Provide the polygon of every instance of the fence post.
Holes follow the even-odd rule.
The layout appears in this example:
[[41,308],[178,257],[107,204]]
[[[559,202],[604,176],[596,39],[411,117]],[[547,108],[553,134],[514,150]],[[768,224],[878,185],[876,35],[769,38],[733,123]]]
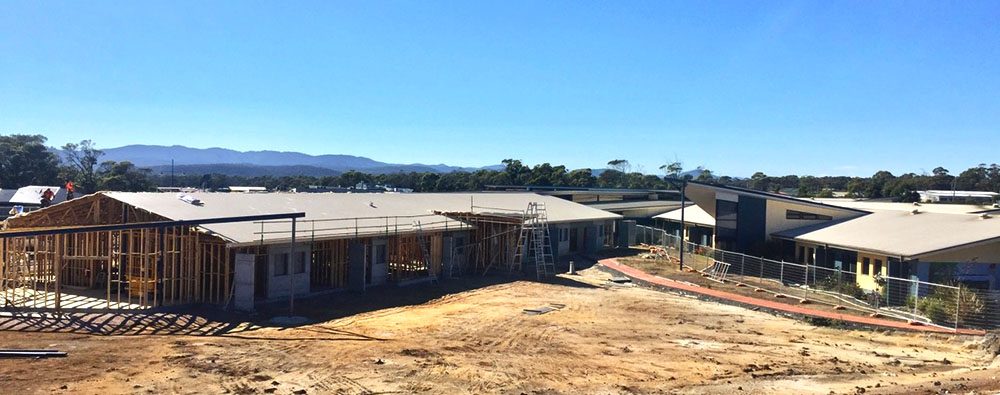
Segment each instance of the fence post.
[[782,286],[784,286],[783,275],[783,271],[784,263],[783,259],[780,263],[779,280]]
[[[741,255],[741,265],[740,269],[741,281],[745,283],[744,269],[745,263],[745,255]],[[725,254],[724,252],[723,255]]]
[[957,332],[958,327],[959,323],[960,311],[961,304],[960,306],[961,296],[961,287],[960,285],[956,287],[956,303],[955,326],[955,331]]
[[759,268],[759,272],[760,274],[758,278],[761,285],[763,288],[764,282],[763,273],[764,259],[759,257],[758,258]]
[[890,277],[886,275],[885,279],[886,295],[886,307],[887,307],[891,306],[890,299],[891,301],[891,296]]
[[807,296],[809,287],[808,288],[809,270],[808,261],[805,261],[807,262],[803,264],[804,272],[804,281],[803,294],[803,298],[804,300]]

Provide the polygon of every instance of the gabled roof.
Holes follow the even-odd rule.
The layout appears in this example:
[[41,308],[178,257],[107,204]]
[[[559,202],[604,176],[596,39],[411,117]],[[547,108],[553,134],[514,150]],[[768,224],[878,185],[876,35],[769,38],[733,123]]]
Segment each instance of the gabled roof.
[[[397,232],[404,233],[415,232],[414,221],[419,221],[423,230],[444,230],[470,226],[433,212],[433,211],[519,214],[532,202],[545,203],[550,224],[555,223],[619,219],[621,216],[557,198],[529,193],[425,193],[396,194],[274,193],[249,194],[229,193],[193,193],[187,195],[200,200],[199,206],[180,200],[176,193],[142,193],[104,192],[108,197],[172,220],[183,220],[297,212],[305,213],[306,217],[298,222],[297,237],[311,236],[315,230],[316,239],[377,235]],[[236,244],[279,242],[290,238],[290,223],[265,223],[262,236],[260,223],[233,223],[206,225],[205,229]]]
[[1000,218],[992,218],[984,219],[978,215],[950,214],[923,212],[917,214],[901,211],[888,210],[876,212],[863,216],[777,232],[772,236],[849,249],[883,254],[889,256],[899,256],[909,259],[962,248],[993,240],[1000,241]]
[[[684,213],[684,219],[686,223],[689,223],[703,226],[714,227],[716,222],[714,218],[707,213],[707,212],[697,205],[689,203],[685,208]],[[680,208],[678,208],[668,212],[654,216],[653,218],[674,222],[681,222],[681,212]]]

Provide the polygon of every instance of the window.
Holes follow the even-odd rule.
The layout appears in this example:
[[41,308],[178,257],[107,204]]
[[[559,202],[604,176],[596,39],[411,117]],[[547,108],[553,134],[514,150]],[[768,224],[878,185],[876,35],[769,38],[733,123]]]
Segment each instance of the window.
[[274,276],[283,276],[288,275],[288,267],[289,253],[282,253],[274,256],[275,260],[274,265]]
[[716,217],[717,239],[726,240],[735,240],[737,233],[738,203],[731,201],[718,199],[716,202]]
[[878,259],[874,259],[874,265],[873,274],[876,275],[881,275],[882,269],[882,260]]
[[861,271],[863,275],[869,275],[869,271],[870,259],[866,257],[862,259]]
[[832,220],[831,216],[817,214],[804,212],[793,210],[786,210],[786,219],[797,220]]
[[598,228],[598,235],[599,237],[603,237],[605,235],[604,228],[605,228],[604,225],[599,225]]
[[560,228],[559,231],[559,239],[561,242],[565,242],[569,240],[569,229],[567,228]]
[[814,248],[810,248],[809,247],[807,256],[806,256],[808,265],[809,264],[814,264],[815,262],[815,250]]
[[307,260],[305,251],[297,252],[297,258],[295,262],[294,269],[294,273],[297,274],[301,273],[305,273],[306,265]]
[[798,249],[798,260],[796,260],[800,263],[804,263],[805,261],[805,247],[803,246],[799,246]]

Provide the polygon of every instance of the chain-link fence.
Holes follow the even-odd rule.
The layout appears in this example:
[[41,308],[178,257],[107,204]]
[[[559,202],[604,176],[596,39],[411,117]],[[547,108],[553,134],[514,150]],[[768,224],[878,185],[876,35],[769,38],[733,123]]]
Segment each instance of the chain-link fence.
[[[950,284],[931,283],[914,279],[884,276],[870,276],[842,268],[823,266],[811,262],[803,263],[772,260],[681,241],[680,237],[661,229],[638,225],[636,242],[654,246],[669,258],[679,259],[682,246],[685,266],[697,271],[715,276],[723,272],[726,280],[767,290],[783,296],[836,305],[854,310],[947,328],[992,329],[1000,327],[1000,291],[976,289],[960,283]],[[845,267],[853,270],[857,265],[850,261]],[[728,265],[723,271],[717,266]]]

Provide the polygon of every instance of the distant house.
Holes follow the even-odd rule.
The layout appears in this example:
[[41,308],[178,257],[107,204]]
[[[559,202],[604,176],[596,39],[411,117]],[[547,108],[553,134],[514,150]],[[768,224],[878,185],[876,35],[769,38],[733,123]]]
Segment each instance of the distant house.
[[266,187],[250,186],[230,186],[227,188],[229,192],[238,193],[266,193],[267,191]]
[[6,218],[13,207],[21,207],[24,212],[32,211],[41,207],[42,196],[47,189],[51,189],[55,195],[50,204],[56,204],[66,200],[66,190],[55,186],[26,186],[16,189],[6,189],[0,190],[0,219]]
[[921,201],[925,202],[956,203],[975,203],[984,204],[996,202],[1000,199],[1000,193],[983,191],[960,191],[938,190],[926,190],[924,191],[918,191]]
[[[715,246],[715,219],[697,205],[689,203],[684,210],[683,223],[684,221],[684,239],[689,242],[704,246]],[[661,227],[674,236],[680,237],[680,231],[682,219],[682,213],[680,208],[653,217],[662,223]]]

